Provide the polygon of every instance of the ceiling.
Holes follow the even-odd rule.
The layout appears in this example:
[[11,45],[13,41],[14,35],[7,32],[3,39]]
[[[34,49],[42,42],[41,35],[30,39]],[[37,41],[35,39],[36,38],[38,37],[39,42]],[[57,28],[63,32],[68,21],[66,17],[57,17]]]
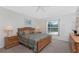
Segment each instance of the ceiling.
[[77,9],[77,7],[75,6],[49,6],[51,7],[46,6],[48,7],[44,6],[39,7],[37,6],[4,6],[2,7],[13,11],[14,11],[18,13],[25,14],[27,16],[38,18],[42,18],[51,17],[56,17],[69,14],[71,13],[75,13]]

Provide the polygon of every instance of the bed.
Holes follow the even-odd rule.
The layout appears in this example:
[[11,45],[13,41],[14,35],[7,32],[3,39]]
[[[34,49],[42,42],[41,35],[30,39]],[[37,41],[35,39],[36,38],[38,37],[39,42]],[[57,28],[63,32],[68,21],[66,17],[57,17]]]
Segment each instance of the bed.
[[51,42],[51,35],[49,35],[45,33],[35,33],[35,29],[30,27],[28,28],[29,27],[26,27],[22,28],[18,28],[18,34],[19,42],[25,45],[26,46],[30,47],[33,51],[34,52],[39,52],[46,46]]

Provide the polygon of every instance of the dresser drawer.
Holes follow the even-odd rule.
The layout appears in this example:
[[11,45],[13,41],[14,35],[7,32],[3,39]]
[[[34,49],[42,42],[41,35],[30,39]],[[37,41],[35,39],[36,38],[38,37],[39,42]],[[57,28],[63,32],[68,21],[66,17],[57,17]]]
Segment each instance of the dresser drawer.
[[79,53],[79,36],[78,36],[71,34],[70,37],[70,45],[71,51],[75,53]]

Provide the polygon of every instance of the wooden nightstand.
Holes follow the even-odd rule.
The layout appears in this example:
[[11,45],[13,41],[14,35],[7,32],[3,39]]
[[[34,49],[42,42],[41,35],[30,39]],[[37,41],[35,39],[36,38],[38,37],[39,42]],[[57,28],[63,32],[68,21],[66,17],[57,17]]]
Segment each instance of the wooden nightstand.
[[5,48],[9,48],[19,45],[19,43],[18,36],[12,36],[10,37],[5,37]]

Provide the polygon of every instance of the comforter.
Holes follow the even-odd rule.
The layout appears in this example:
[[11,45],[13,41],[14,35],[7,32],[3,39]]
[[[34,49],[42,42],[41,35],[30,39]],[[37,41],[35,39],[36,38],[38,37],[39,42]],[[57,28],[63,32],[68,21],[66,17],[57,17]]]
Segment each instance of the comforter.
[[29,33],[31,34],[24,33],[20,33],[19,36],[19,41],[24,44],[29,46],[30,47],[34,50],[38,49],[37,48],[36,45],[37,47],[36,43],[40,40],[41,40],[49,35],[45,33]]

